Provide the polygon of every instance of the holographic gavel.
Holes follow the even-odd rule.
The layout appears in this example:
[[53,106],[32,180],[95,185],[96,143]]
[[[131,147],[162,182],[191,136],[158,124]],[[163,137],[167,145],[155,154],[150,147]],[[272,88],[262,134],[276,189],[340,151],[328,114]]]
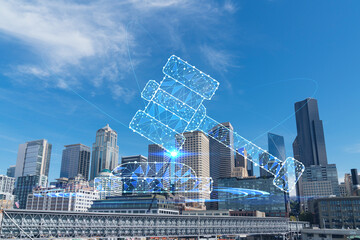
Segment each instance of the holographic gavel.
[[[165,76],[159,85],[155,80],[149,80],[141,94],[142,98],[148,101],[148,104],[144,110],[138,110],[130,123],[129,127],[136,132],[153,142],[162,146],[169,152],[177,151],[184,144],[185,138],[182,133],[193,131],[201,131],[212,138],[234,151],[242,155],[248,160],[275,176],[273,182],[275,186],[285,192],[290,192],[298,181],[305,168],[303,164],[293,158],[289,157],[283,162],[279,159],[244,138],[235,132],[219,123],[206,115],[206,109],[202,103],[205,99],[210,100],[219,86],[219,82],[177,57],[173,55],[168,60],[163,69]],[[234,139],[233,144],[226,142],[228,134],[232,134]],[[243,149],[247,152],[247,156],[243,151],[239,152],[238,149]]]

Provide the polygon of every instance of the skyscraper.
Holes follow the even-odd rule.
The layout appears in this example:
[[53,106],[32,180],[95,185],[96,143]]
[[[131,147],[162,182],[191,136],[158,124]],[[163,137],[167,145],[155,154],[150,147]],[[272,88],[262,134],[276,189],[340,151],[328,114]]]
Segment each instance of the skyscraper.
[[316,99],[308,98],[295,104],[296,123],[297,129],[297,136],[293,144],[294,158],[300,161],[307,167],[313,165],[327,165],[327,157],[326,153],[324,133],[322,121],[319,117],[318,105]]
[[216,126],[211,130],[209,134],[218,138],[218,136],[222,136],[222,140],[223,144],[217,141],[210,137],[210,176],[214,179],[222,178],[231,177],[231,173],[234,167],[235,162],[234,159],[234,152],[230,148],[225,146],[231,146],[232,149],[234,144],[233,132],[228,129],[233,130],[232,125],[228,122],[227,122],[220,125]]
[[[282,161],[285,161],[286,159],[285,145],[284,141],[284,137],[276,134],[270,133],[268,133],[268,152]],[[273,176],[273,175],[266,171],[262,169],[260,169],[260,176]],[[271,166],[270,163],[269,166]]]
[[[209,154],[209,140],[207,136],[202,132],[198,131],[190,132],[183,133],[186,139],[184,144],[181,149],[179,157],[177,161],[186,165],[193,169],[198,177],[210,177]],[[193,199],[210,199],[210,193],[206,192],[190,192],[184,194],[184,196]],[[203,187],[198,187],[201,189]]]
[[[222,143],[212,138],[209,139],[210,143],[210,175],[213,180],[213,185],[216,189],[219,178],[223,178],[230,177],[235,174],[234,170],[235,164],[235,158],[234,153],[231,149],[225,146],[233,148],[234,142],[233,136],[233,132],[228,130],[234,130],[230,122],[225,122],[220,125],[216,126],[211,130],[209,134],[216,137],[218,139],[222,139]],[[207,203],[207,208],[213,210],[217,210],[218,206],[217,200],[213,202]],[[213,191],[211,194],[211,199],[217,199],[218,197],[217,191]],[[238,173],[241,174],[241,171]]]
[[170,157],[167,153],[166,155],[166,151],[161,145],[155,144],[150,144],[148,147],[148,162],[169,162],[170,158]]
[[60,174],[60,178],[64,177],[69,178],[73,178],[80,174],[86,179],[88,179],[89,175],[90,161],[90,147],[86,146],[82,144],[73,144],[71,145],[66,145],[64,151],[63,149],[62,158],[61,169]]
[[15,171],[16,165],[11,165],[7,170],[7,174],[5,174],[9,177],[15,177]]
[[147,162],[147,158],[145,156],[141,155],[137,155],[133,156],[126,156],[121,158],[121,164],[128,163],[136,162],[139,163],[145,163]]
[[109,123],[103,128],[99,129],[96,134],[96,140],[94,144],[93,144],[91,165],[90,180],[94,179],[101,171],[102,169],[106,169],[113,170],[118,164],[118,158],[119,148],[117,145],[117,133],[109,127]]
[[51,154],[52,145],[46,140],[42,139],[43,140],[30,141],[19,145],[19,147],[16,165],[15,174],[15,179],[21,176],[34,175],[40,176],[40,175],[44,176],[48,176]]

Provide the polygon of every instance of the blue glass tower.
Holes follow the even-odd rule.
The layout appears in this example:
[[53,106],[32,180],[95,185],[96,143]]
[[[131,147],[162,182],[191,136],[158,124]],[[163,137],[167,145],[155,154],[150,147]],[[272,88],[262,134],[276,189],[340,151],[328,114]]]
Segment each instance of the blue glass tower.
[[[284,137],[273,133],[268,133],[268,149],[269,153],[281,160],[284,161],[285,161],[286,157],[285,145],[284,141]],[[262,169],[260,169],[260,176],[272,176],[271,174],[266,171]]]

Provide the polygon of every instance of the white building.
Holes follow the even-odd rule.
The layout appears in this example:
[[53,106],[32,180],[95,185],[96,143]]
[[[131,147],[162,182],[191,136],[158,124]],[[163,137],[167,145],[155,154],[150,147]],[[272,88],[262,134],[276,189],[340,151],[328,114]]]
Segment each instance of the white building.
[[96,134],[96,139],[93,145],[92,154],[91,167],[90,176],[90,180],[92,180],[104,169],[108,169],[112,171],[118,164],[118,158],[119,148],[117,145],[117,133],[109,127],[108,123],[104,128],[99,129]]
[[0,207],[2,208],[9,209],[13,207],[14,201],[14,197],[13,192],[15,185],[15,178],[6,176],[7,175],[0,175]]
[[26,209],[33,210],[42,210],[65,211],[69,211],[86,212],[91,206],[94,200],[99,199],[99,193],[89,186],[88,182],[84,180],[83,176],[78,176],[69,180],[65,188],[56,188],[52,187],[46,188],[36,188],[33,192],[29,194],[27,200]]
[[[209,140],[207,136],[202,132],[198,131],[188,132],[184,133],[185,138],[186,138],[185,142],[180,151],[180,154],[177,161],[186,165],[193,169],[197,177],[210,177],[210,170],[209,147]],[[200,191],[198,192],[185,193],[181,194],[188,198],[193,199],[210,199],[210,193],[206,191]],[[206,188],[200,185],[199,189],[204,189]]]

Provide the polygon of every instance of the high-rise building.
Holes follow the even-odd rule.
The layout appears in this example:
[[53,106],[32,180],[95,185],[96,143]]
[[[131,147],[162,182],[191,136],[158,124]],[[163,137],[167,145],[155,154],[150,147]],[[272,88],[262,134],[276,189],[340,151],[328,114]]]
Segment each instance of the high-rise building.
[[5,174],[9,177],[15,177],[15,173],[16,165],[11,165],[7,170],[7,174]]
[[[230,177],[236,174],[242,174],[241,169],[235,169],[238,171],[234,171],[235,163],[235,155],[232,149],[234,145],[233,128],[229,121],[216,126],[209,132],[209,135],[213,136],[218,139],[222,139],[222,144],[213,138],[209,138],[210,148],[210,175],[213,180],[213,185],[215,189],[217,186],[218,178]],[[217,201],[213,201],[207,204],[207,208],[213,210],[217,210]],[[211,192],[211,199],[217,199],[218,195],[216,191]]]
[[[285,161],[286,159],[285,145],[284,141],[284,137],[276,134],[270,133],[268,133],[268,152],[277,158],[282,161]],[[272,176],[272,174],[262,169],[260,169],[260,176]],[[269,166],[271,166],[271,163],[269,163]]]
[[148,147],[148,162],[169,162],[170,158],[170,157],[166,152],[166,151],[161,145],[155,144],[150,144]]
[[251,176],[255,176],[254,169],[254,165],[252,161],[249,161],[247,165],[248,176],[250,177]]
[[298,183],[299,185],[299,189],[300,203],[300,207],[304,210],[308,210],[308,200],[314,198],[336,196],[340,196],[340,190],[338,180],[337,169],[335,164],[329,164],[325,166],[314,165],[307,167],[304,172]]
[[248,173],[247,164],[248,166],[247,159],[247,153],[245,149],[243,148],[239,149],[238,149],[235,155],[235,162],[234,166],[232,170],[231,177],[245,178],[249,176]]
[[297,136],[293,144],[294,158],[298,160],[303,163],[307,167],[314,165],[327,165],[327,156],[326,152],[325,143],[324,133],[322,120],[320,120],[319,115],[317,100],[312,98],[308,98],[295,104],[296,123],[297,129]]
[[[198,177],[210,177],[209,148],[209,140],[207,136],[202,132],[198,131],[192,132],[185,132],[184,135],[186,139],[183,145],[178,158],[177,161],[186,165],[193,169]],[[188,198],[193,199],[210,199],[210,193],[206,192],[190,192],[183,195]],[[199,188],[200,189],[204,188],[201,185]]]
[[27,200],[29,194],[32,193],[33,189],[37,187],[46,187],[47,183],[47,176],[41,175],[28,175],[24,176],[21,176],[17,178],[16,182],[16,186],[14,191],[14,195],[16,195],[16,201],[18,202],[20,210],[21,209],[25,209]]
[[145,163],[147,162],[147,158],[145,156],[141,155],[136,155],[134,156],[126,156],[121,158],[121,164],[137,162],[138,163]]
[[21,176],[34,175],[39,175],[48,176],[50,163],[52,145],[46,140],[42,139],[43,140],[30,141],[19,145],[19,147],[16,165],[15,174],[16,179]]
[[[231,177],[231,173],[234,167],[235,163],[234,159],[235,155],[232,149],[234,145],[233,128],[229,122],[226,122],[221,125],[216,126],[211,130],[209,134],[216,137],[221,136],[222,142],[221,143],[214,139],[210,137],[210,175],[214,180],[220,178]],[[225,146],[230,146],[230,148]]]
[[86,179],[88,179],[89,175],[90,159],[90,147],[86,146],[82,144],[74,144],[70,145],[65,145],[65,148],[62,153],[62,161],[61,165],[60,178],[73,178],[80,174]]
[[102,169],[106,169],[113,170],[118,164],[118,158],[119,148],[117,145],[117,132],[110,128],[108,124],[103,128],[99,129],[96,134],[96,140],[94,144],[93,144],[91,165],[90,180],[92,180],[100,173]]

